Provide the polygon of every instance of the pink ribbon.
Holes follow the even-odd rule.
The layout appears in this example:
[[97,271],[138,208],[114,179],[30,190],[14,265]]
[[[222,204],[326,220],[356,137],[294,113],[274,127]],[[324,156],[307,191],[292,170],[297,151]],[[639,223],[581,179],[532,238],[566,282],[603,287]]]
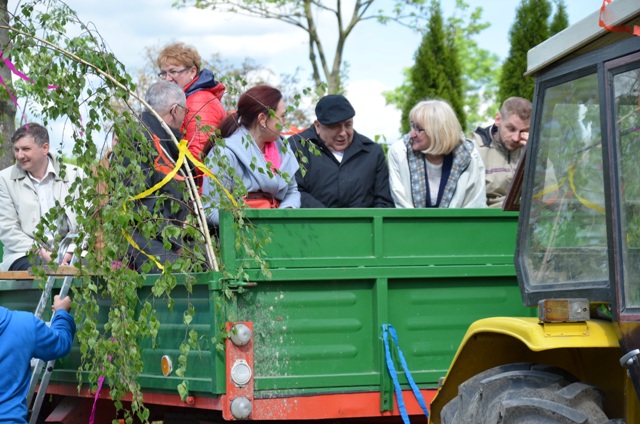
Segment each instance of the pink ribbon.
[[[105,379],[105,375],[101,375],[98,380],[98,384],[96,392],[95,391],[94,401],[89,421],[89,424],[94,424],[95,419],[95,415],[97,404],[102,387]],[[113,358],[111,355],[108,355],[108,359],[110,363],[111,362]],[[115,341],[113,340],[115,339],[111,338],[111,342]]]
[[95,418],[95,414],[100,392],[105,378],[104,375],[103,375],[99,377],[97,390],[95,394],[94,401],[89,421],[89,424],[94,424]]
[[[0,49],[0,57],[3,61],[6,67],[15,75],[24,80],[33,84],[30,78],[20,71],[16,69],[15,65],[11,62],[12,61],[8,58],[3,57],[3,53]],[[15,97],[7,85],[3,78],[0,75],[0,83],[5,89],[9,95],[11,99],[18,109],[19,109],[18,103]],[[59,87],[52,85],[48,85],[48,90],[56,89]],[[23,112],[23,119],[26,123],[26,117]]]

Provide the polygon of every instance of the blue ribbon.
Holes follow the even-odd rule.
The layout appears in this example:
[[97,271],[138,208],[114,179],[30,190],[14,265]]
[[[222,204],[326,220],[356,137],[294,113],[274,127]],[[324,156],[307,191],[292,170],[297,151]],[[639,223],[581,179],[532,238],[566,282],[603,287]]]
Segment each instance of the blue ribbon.
[[394,327],[390,324],[382,324],[382,333],[387,367],[390,375],[393,381],[399,411],[405,424],[411,424],[405,406],[402,391],[391,355],[388,337],[389,333],[397,349],[400,361],[405,373],[407,379],[418,403],[428,419],[429,415],[423,396],[413,379],[410,372],[402,352],[399,346],[398,338]]

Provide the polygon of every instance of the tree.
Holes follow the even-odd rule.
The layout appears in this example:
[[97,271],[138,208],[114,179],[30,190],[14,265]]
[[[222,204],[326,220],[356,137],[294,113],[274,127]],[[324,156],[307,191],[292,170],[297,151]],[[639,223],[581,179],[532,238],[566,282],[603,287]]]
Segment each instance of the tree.
[[463,106],[461,69],[458,58],[458,52],[454,41],[455,37],[453,33],[444,29],[444,23],[439,3],[432,0],[429,9],[429,20],[424,36],[415,56],[415,65],[408,71],[410,88],[401,104],[402,116],[402,133],[409,132],[409,112],[414,105],[425,98],[438,98],[446,100],[450,103],[464,128],[466,120]]
[[[299,28],[308,35],[308,56],[312,69],[312,77],[318,91],[322,92],[326,90],[329,94],[343,92],[344,67],[343,54],[348,37],[359,23],[370,20],[377,20],[383,23],[393,21],[412,26],[420,19],[423,0],[396,1],[389,15],[380,10],[372,11],[375,0],[353,0],[351,9],[344,2],[337,0],[334,7],[331,1],[311,0],[176,0],[174,6],[193,6],[203,9],[209,8],[225,12],[230,12],[252,17],[274,19]],[[318,21],[320,15],[334,17],[337,30],[332,62],[330,58],[326,40],[321,37]]]
[[[477,8],[467,14],[468,4],[461,0],[457,0],[455,13],[447,19],[446,29],[454,38],[454,43],[462,73],[461,84],[464,103],[464,112],[466,117],[467,125],[464,129],[470,131],[485,120],[486,113],[483,105],[493,105],[498,82],[499,68],[498,64],[499,60],[498,56],[486,50],[479,47],[474,37],[489,26],[489,22],[482,22],[482,8]],[[402,111],[413,89],[411,79],[411,67],[404,70],[405,80],[401,86],[391,91],[383,93],[388,104],[394,104]],[[406,130],[407,126],[401,126],[402,130]],[[401,125],[406,125],[405,119]]]
[[227,90],[222,102],[227,110],[234,110],[241,94],[251,87],[258,85],[270,85],[278,89],[282,94],[287,110],[286,120],[287,124],[299,127],[307,127],[311,121],[312,88],[300,86],[299,69],[293,74],[282,73],[277,74],[272,70],[256,62],[250,58],[245,58],[241,65],[236,65],[223,59],[220,54],[215,54],[213,58],[207,62],[209,68],[213,70],[216,75],[220,75],[220,81],[225,84]]
[[[8,90],[13,90],[11,80],[11,71],[3,62],[0,66],[0,76],[8,88],[6,90],[1,90],[0,101],[0,169],[4,169],[12,164],[14,160],[12,144],[9,141],[15,129],[15,124],[16,106],[10,98],[7,91]],[[0,28],[0,50],[3,58],[8,58],[8,53],[11,49],[9,39],[9,35],[6,27],[9,23],[9,16],[7,8],[8,0],[0,0],[0,12],[2,16],[0,19],[0,25],[6,28]]]
[[527,64],[527,52],[533,47],[545,40],[549,37],[549,19],[551,15],[551,3],[547,0],[522,0],[516,11],[515,21],[509,32],[510,49],[508,56],[503,65],[500,80],[498,102],[501,103],[509,97],[516,96],[532,99],[533,95],[534,81],[530,78],[523,77]]
[[487,116],[492,116],[496,113],[489,113],[486,109],[491,109],[495,103],[495,101],[500,73],[498,55],[480,47],[474,37],[490,26],[489,22],[482,22],[482,8],[478,7],[470,13],[466,18],[464,14],[469,5],[461,0],[457,0],[456,13],[448,19],[448,29],[454,33],[462,74],[464,103],[467,125],[464,129],[471,131],[477,126],[486,120]]
[[[25,111],[33,120],[45,124],[62,121],[72,130],[55,136],[72,145],[76,166],[84,176],[69,182],[69,192],[79,192],[79,198],[68,197],[65,201],[77,217],[79,232],[75,255],[82,256],[75,278],[83,284],[72,284],[76,320],[84,324],[77,331],[80,354],[79,384],[88,383],[95,389],[100,376],[110,385],[110,395],[118,409],[123,408],[122,399],[129,395],[130,406],[125,412],[125,422],[149,421],[149,410],[144,407],[141,388],[138,378],[143,369],[141,342],[155,344],[160,323],[154,305],[165,302],[171,309],[175,306],[185,325],[184,337],[179,348],[177,376],[187,376],[187,359],[191,350],[200,349],[200,336],[192,324],[195,308],[189,299],[186,305],[175,305],[170,292],[181,283],[189,294],[193,288],[193,278],[187,271],[215,270],[231,280],[245,281],[243,269],[219,269],[200,200],[189,167],[177,166],[182,158],[174,164],[183,175],[189,204],[193,211],[179,226],[165,226],[166,219],[155,212],[136,206],[136,200],[148,195],[145,185],[146,170],[141,166],[159,154],[147,139],[135,111],[142,105],[159,117],[136,91],[132,79],[93,26],[84,23],[62,0],[36,0],[31,2],[21,2],[15,15],[0,27],[7,32],[12,58],[30,78],[16,81],[15,93],[25,104]],[[193,241],[195,247],[185,246],[183,255],[173,263],[165,263],[162,275],[147,280],[144,272],[138,273],[121,264],[129,246],[143,250],[129,241],[134,228],[146,237],[158,235],[166,246],[177,235]],[[237,220],[236,230],[241,243],[237,247],[257,260],[266,275],[268,268],[260,258],[261,247],[269,238],[252,231],[235,199],[226,191],[230,201],[220,204],[220,208],[228,208]],[[97,162],[98,145],[96,137],[114,125],[119,140],[114,161],[107,165]],[[47,228],[55,233],[56,223],[63,219],[64,210],[58,202],[40,222],[36,240],[44,240]],[[188,384],[184,381],[175,388],[184,399],[188,393]],[[140,297],[137,290],[150,282],[148,295]],[[42,266],[34,266],[33,271],[40,279],[45,277]],[[131,158],[129,165],[117,160],[118,152]],[[172,136],[172,140],[184,153],[187,147]],[[113,108],[113,98],[120,98],[123,108]],[[187,274],[178,280],[176,273]],[[55,269],[57,264],[52,262],[47,265]]]
[[499,104],[512,95],[532,99],[533,95],[534,81],[530,78],[522,77],[526,70],[527,54],[529,50],[562,30],[568,26],[568,17],[564,0],[554,0],[556,11],[550,21],[552,6],[549,0],[522,0],[516,12],[516,18],[509,32],[510,48],[509,54],[502,67],[499,90]]
[[568,27],[569,21],[568,15],[565,4],[564,0],[555,0],[556,7],[556,11],[552,19],[550,26],[550,37],[558,33]]

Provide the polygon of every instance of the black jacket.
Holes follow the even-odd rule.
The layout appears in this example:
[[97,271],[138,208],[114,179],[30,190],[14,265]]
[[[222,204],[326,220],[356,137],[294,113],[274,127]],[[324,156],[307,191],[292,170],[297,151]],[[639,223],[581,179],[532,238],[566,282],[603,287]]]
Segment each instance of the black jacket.
[[[171,162],[165,159],[165,155],[160,146],[164,149],[171,160],[177,161],[179,154],[178,148],[155,116],[148,112],[143,112],[141,116],[143,127],[143,132],[151,145],[151,149],[133,145],[132,153],[118,152],[117,144],[114,160],[118,160],[118,153],[122,153],[121,164],[127,167],[134,155],[142,168],[142,171],[146,177],[141,191],[149,189],[162,181],[174,166]],[[178,172],[175,177],[153,193],[139,200],[138,205],[144,206],[151,214],[163,219],[159,222],[160,230],[155,238],[162,241],[160,233],[167,224],[182,227],[189,212],[187,190],[184,172]],[[172,249],[178,249],[181,245],[181,237],[171,238]],[[178,130],[171,129],[178,142],[182,136]],[[190,164],[192,174],[196,168],[185,158],[186,162]]]
[[[377,143],[355,132],[352,144],[345,150],[342,162],[338,162],[332,153],[319,138],[313,125],[301,133],[289,138],[289,143],[300,164],[301,169],[296,174],[296,179],[301,196],[301,207],[306,208],[356,208],[379,207],[395,207],[390,192],[388,167],[383,150]],[[310,145],[314,146],[320,154],[314,154],[311,150]],[[302,155],[307,158],[307,162],[301,160]],[[302,169],[307,171],[302,177]],[[302,140],[306,140],[304,146]]]

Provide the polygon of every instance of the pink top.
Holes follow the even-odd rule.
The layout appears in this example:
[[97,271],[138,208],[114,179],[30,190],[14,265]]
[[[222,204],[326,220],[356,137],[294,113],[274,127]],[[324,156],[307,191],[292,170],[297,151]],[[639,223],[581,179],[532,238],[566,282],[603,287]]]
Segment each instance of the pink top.
[[264,150],[264,157],[266,161],[271,163],[272,170],[274,171],[279,169],[281,165],[281,161],[279,153],[275,142],[266,142]]

